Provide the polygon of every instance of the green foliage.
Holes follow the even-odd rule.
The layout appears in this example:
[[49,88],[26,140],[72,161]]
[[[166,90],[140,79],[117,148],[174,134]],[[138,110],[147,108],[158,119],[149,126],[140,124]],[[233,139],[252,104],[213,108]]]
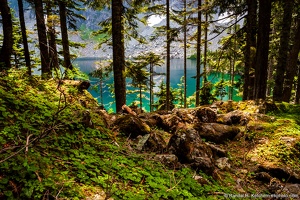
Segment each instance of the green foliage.
[[18,71],[10,70],[8,75],[0,79],[0,92],[1,96],[0,134],[1,153],[0,160],[0,197],[10,199],[41,199],[46,193],[51,196],[57,195],[61,188],[65,188],[60,195],[65,196],[75,196],[79,195],[73,188],[74,184],[72,180],[74,178],[68,176],[68,172],[64,166],[55,168],[57,166],[64,165],[64,161],[69,161],[68,155],[71,148],[79,149],[84,146],[84,138],[99,137],[103,137],[99,130],[88,131],[85,127],[84,120],[84,108],[74,102],[61,86],[57,85],[55,81],[44,82],[34,78],[30,79],[24,78],[25,71]]
[[211,104],[212,102],[213,101],[217,99],[212,95],[211,90],[212,92],[213,84],[209,81],[208,81],[201,87],[200,92],[201,90],[200,95],[200,104],[203,105]]
[[[0,183],[0,199],[37,199],[50,198],[73,199],[85,199],[87,195],[95,194],[99,189],[105,192],[107,198],[123,199],[219,199],[223,196],[211,196],[215,192],[224,192],[233,193],[204,174],[200,175],[210,180],[211,184],[201,186],[193,177],[194,173],[190,168],[183,168],[179,170],[168,169],[158,162],[153,160],[151,155],[143,154],[137,154],[127,148],[128,144],[126,138],[115,138],[113,143],[111,139],[112,135],[105,127],[101,117],[97,112],[89,112],[87,107],[83,107],[79,102],[84,100],[82,95],[76,91],[75,87],[66,83],[61,85],[59,81],[42,81],[35,77],[31,79],[24,78],[26,71],[18,71],[10,70],[8,75],[0,79]],[[88,115],[94,126],[87,125],[86,120]]]
[[221,100],[223,100],[223,99],[227,94],[226,90],[226,86],[228,86],[228,84],[225,80],[224,82],[224,79],[222,79],[216,83],[215,83],[214,87],[215,85],[215,89],[213,91],[213,96],[216,97],[220,97]]
[[103,33],[99,34],[88,28],[87,28],[85,24],[82,24],[80,27],[80,35],[81,39],[86,41],[89,40],[93,40],[93,41],[101,43],[102,42],[106,40],[107,40],[108,34]]
[[[278,164],[283,164],[288,166],[294,169],[299,169],[300,157],[299,144],[300,128],[298,123],[299,115],[299,105],[294,105],[286,103],[277,104],[279,111],[276,112],[276,120],[271,122],[261,122],[260,125],[263,130],[250,132],[248,134],[250,139],[258,139],[262,137],[268,139],[268,142],[258,145],[255,150],[250,156],[254,155],[262,161],[272,162]],[[274,113],[269,113],[270,115],[274,115]]]
[[[75,80],[75,79],[80,80],[89,80],[89,79],[88,75],[84,73],[81,71],[80,70],[78,67],[73,67],[73,69],[72,70],[68,69],[67,68],[64,74],[64,77],[68,77],[68,79]],[[58,77],[59,79],[59,76]]]
[[[165,110],[166,108],[166,86],[164,82],[161,82],[160,86],[159,87],[159,91],[154,94],[158,97],[158,99],[153,106],[157,110]],[[175,92],[173,88],[170,88],[170,109],[173,109],[175,107],[174,102],[176,101],[175,96]]]

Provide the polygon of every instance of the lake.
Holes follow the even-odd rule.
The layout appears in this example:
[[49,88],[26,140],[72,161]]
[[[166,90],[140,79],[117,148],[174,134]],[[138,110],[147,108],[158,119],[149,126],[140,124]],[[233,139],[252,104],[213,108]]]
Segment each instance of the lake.
[[[170,63],[171,71],[170,78],[171,76],[171,82],[170,84],[172,88],[178,88],[178,84],[180,84],[180,80],[184,73],[183,69],[184,61],[183,59],[171,59]],[[196,82],[195,78],[191,78],[196,75],[196,60],[188,59],[187,62],[187,96],[190,96],[194,94],[196,86]],[[115,110],[115,106],[114,101],[110,92],[108,85],[113,83],[113,78],[111,77],[104,81],[105,85],[103,89],[104,93],[103,94],[103,99],[104,107],[108,110]],[[96,67],[95,62],[100,60],[93,58],[79,58],[74,61],[74,64],[78,66],[82,72],[87,73],[87,74],[93,71]],[[229,80],[230,77],[229,74],[215,73],[209,73],[208,80],[215,83],[221,79],[223,74],[224,80]],[[126,104],[129,105],[134,101],[139,101],[138,94],[127,94],[127,100]],[[143,99],[143,106],[145,110],[149,111],[149,91],[145,94],[146,98]],[[161,82],[165,80],[165,75],[158,75],[154,77],[154,81],[156,86],[160,85]],[[159,67],[154,67],[154,71],[158,73],[165,73],[166,69],[165,65]],[[99,91],[100,90],[96,91],[90,88],[89,91],[93,96],[99,100],[100,96]],[[233,99],[235,101],[239,101],[243,98],[237,96],[237,90],[234,90]],[[89,77],[92,85],[96,84],[98,80],[95,78]],[[236,76],[234,81],[237,81],[241,76]],[[224,96],[223,100],[228,100],[228,96]],[[135,89],[128,86],[127,89],[130,90]],[[156,87],[153,89],[158,92],[158,87]],[[129,82],[131,80],[126,80]]]

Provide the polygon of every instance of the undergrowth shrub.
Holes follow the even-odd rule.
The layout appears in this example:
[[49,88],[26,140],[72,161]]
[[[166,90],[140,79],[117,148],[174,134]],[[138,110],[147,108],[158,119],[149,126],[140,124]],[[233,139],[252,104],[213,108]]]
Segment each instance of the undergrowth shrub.
[[157,161],[153,161],[150,155],[138,154],[127,148],[128,144],[126,138],[117,138],[111,139],[111,132],[104,127],[101,117],[95,112],[90,111],[90,120],[94,123],[93,127],[86,126],[85,119],[87,108],[82,106],[78,99],[80,95],[73,86],[70,95],[68,87],[55,80],[43,81],[36,77],[28,78],[24,76],[25,72],[11,70],[6,77],[0,77],[0,199],[84,199],[90,193],[86,188],[96,191],[98,187],[105,192],[106,196],[116,199],[220,199],[224,197],[211,194],[218,193],[233,193],[230,188],[223,186],[204,174],[200,174],[206,179],[210,180],[211,184],[201,185],[193,178],[195,172],[188,168],[177,170],[168,169]]

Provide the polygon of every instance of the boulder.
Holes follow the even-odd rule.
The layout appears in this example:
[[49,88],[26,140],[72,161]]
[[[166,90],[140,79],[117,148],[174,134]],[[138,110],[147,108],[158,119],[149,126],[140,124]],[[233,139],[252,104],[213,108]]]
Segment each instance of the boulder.
[[165,151],[167,144],[164,139],[163,136],[164,132],[157,130],[155,130],[151,132],[150,136],[146,142],[143,148],[145,150],[151,152],[161,153]]
[[171,168],[177,168],[180,164],[179,162],[178,164],[178,159],[176,155],[172,154],[157,154],[156,156],[155,154],[154,160],[158,161],[167,166]]
[[168,144],[167,151],[172,154],[175,154],[180,162],[184,164],[188,164],[195,169],[201,170],[207,173],[211,174],[214,170],[213,154],[209,146],[204,143],[195,129],[188,127],[184,126],[179,128],[171,138]]
[[176,108],[172,110],[172,114],[173,113],[177,116],[182,120],[182,122],[191,124],[192,123],[194,122],[195,118],[194,110],[190,109],[180,109]]
[[300,198],[300,184],[285,184],[284,189],[283,187],[283,192],[284,192],[290,195],[289,197],[292,198]]
[[154,112],[152,113],[143,113],[139,115],[139,118],[146,123],[151,127],[157,127],[163,129],[165,129],[164,125],[163,120],[160,114]]
[[87,90],[90,86],[91,85],[89,81],[81,81],[78,85],[78,90],[80,91]]
[[209,123],[216,122],[217,118],[217,116],[213,109],[206,107],[202,107],[204,108],[200,108],[196,110],[196,116],[199,120],[201,122]]
[[178,128],[178,125],[182,123],[183,122],[182,119],[175,114],[170,114],[166,115],[163,115],[162,117],[163,121],[163,125],[162,128],[166,131],[173,134],[174,133],[175,133]]
[[217,145],[207,142],[206,143],[211,149],[213,153],[215,159],[223,157],[226,157],[228,153],[226,153],[228,152]]
[[143,135],[150,134],[151,129],[150,128],[148,125],[136,116],[128,114],[127,115],[123,115],[115,121],[114,126],[122,133],[131,138],[135,138],[139,135]]
[[199,135],[209,141],[219,144],[226,142],[228,140],[232,140],[240,131],[240,129],[236,127],[233,127],[226,125],[215,123],[198,123],[194,125],[194,129],[197,130]]
[[141,136],[140,135],[135,139],[137,139],[136,148],[137,150],[142,151],[144,148],[145,143],[147,142],[150,137],[150,134],[145,134],[147,135]]
[[273,178],[271,175],[266,172],[257,172],[256,174],[255,172],[255,177],[256,179],[265,183],[270,183],[270,182]]
[[249,113],[243,112],[239,110],[235,110],[235,111],[230,112],[226,114],[223,114],[217,115],[217,122],[220,123],[228,125],[247,125],[250,120],[250,118]]
[[216,166],[220,169],[223,170],[228,170],[232,167],[231,166],[229,162],[229,159],[227,157],[223,157],[218,159],[215,161]]
[[294,183],[299,184],[300,182],[300,173],[290,169],[277,166],[260,165],[258,168],[257,172],[266,172],[273,177],[277,178],[280,180],[286,180],[286,182],[290,183]]

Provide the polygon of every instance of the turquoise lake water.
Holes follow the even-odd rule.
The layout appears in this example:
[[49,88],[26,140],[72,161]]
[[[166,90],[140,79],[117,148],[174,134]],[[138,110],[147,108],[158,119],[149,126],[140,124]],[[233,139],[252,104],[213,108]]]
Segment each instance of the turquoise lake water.
[[[180,83],[180,80],[184,73],[183,68],[183,59],[171,59],[170,66],[171,64],[171,75],[170,73],[171,81],[171,88],[178,88],[178,84]],[[187,96],[190,96],[194,94],[196,85],[196,80],[193,78],[196,74],[196,60],[187,59]],[[113,78],[111,77],[104,81],[105,83],[103,89],[104,93],[103,94],[103,99],[104,107],[108,110],[115,110],[115,106],[114,101],[107,85],[113,83]],[[74,61],[74,64],[78,66],[82,72],[87,73],[87,74],[91,72],[96,68],[95,62],[100,60],[98,59],[78,59]],[[222,78],[222,73],[210,73],[207,79],[213,83],[215,83]],[[134,101],[139,101],[138,94],[127,94],[127,100],[126,104],[129,105]],[[143,107],[145,110],[149,110],[149,91],[145,94],[146,98],[143,99]],[[158,75],[154,77],[154,81],[156,86],[160,85],[161,81],[165,81],[165,75]],[[90,93],[100,102],[100,96],[99,91],[94,91],[96,90],[89,89]],[[160,67],[154,67],[154,71],[158,73],[165,73],[166,68],[164,65]],[[239,101],[243,99],[237,95],[237,92],[235,88],[233,98],[234,101]],[[91,85],[96,84],[98,80],[95,78],[90,77]],[[230,77],[229,74],[223,74],[223,78],[227,81]],[[228,96],[224,96],[223,100],[228,100]],[[235,80],[237,81],[240,77],[236,75]],[[128,86],[128,90],[132,90],[133,88]],[[158,91],[157,86],[153,90]],[[130,82],[130,80],[127,81]]]

